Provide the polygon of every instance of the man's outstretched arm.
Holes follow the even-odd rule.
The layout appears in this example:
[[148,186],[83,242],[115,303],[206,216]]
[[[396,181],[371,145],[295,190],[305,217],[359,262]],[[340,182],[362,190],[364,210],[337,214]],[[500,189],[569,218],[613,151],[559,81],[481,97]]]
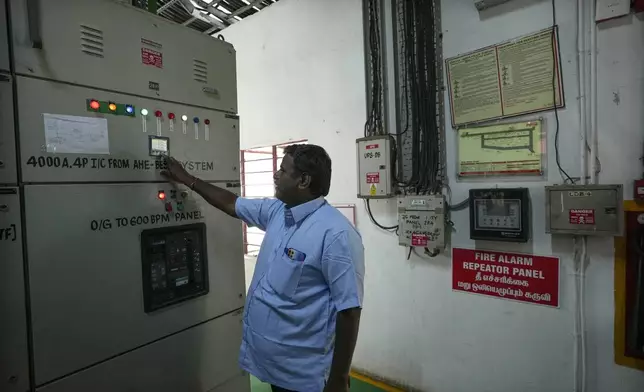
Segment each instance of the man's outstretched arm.
[[166,158],[167,169],[160,173],[165,177],[171,180],[188,186],[204,198],[204,200],[216,208],[233,217],[237,218],[235,206],[238,196],[229,191],[211,184],[202,181],[188,173],[178,161],[173,158]]

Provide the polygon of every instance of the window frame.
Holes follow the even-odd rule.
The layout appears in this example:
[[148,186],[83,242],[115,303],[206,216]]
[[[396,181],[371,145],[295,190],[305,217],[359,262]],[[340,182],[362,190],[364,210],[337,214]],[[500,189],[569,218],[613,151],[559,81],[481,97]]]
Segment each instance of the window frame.
[[[250,174],[270,173],[274,176],[278,169],[278,161],[283,157],[278,154],[278,149],[295,144],[305,144],[309,142],[305,139],[298,140],[275,144],[267,146],[249,148],[240,150],[240,165],[241,193],[241,197],[247,198],[247,186],[252,186],[258,184],[249,184],[246,176]],[[264,154],[268,156],[266,160],[272,160],[272,172],[262,171],[246,171],[247,162],[256,162],[263,159],[247,159],[246,155],[251,153],[254,154]],[[258,247],[257,254],[262,244],[249,243],[248,236],[248,227],[246,223],[243,223],[243,243],[244,255],[247,256],[254,253],[249,253],[249,246]],[[275,195],[271,194],[272,195],[266,195],[254,196],[254,198],[271,197]],[[270,148],[270,152],[265,150]]]

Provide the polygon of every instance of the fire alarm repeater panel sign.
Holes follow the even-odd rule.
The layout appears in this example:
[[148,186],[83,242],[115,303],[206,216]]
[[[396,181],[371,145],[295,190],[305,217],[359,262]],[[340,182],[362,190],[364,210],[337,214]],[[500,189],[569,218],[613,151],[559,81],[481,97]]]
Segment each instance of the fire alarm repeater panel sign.
[[471,189],[469,193],[470,197],[470,238],[476,240],[485,240],[515,242],[525,242],[529,241],[530,210],[529,192],[527,188],[492,188],[490,189]]
[[387,135],[380,135],[356,140],[356,144],[358,164],[358,197],[366,199],[375,198],[387,198],[393,196],[391,157],[391,137]]
[[557,234],[589,235],[604,236],[621,236],[623,225],[623,190],[622,185],[573,185],[569,186],[546,186],[546,233]]
[[417,195],[415,196],[405,196],[398,199],[399,246],[420,247],[431,249],[442,249],[445,245],[445,203],[443,195]]

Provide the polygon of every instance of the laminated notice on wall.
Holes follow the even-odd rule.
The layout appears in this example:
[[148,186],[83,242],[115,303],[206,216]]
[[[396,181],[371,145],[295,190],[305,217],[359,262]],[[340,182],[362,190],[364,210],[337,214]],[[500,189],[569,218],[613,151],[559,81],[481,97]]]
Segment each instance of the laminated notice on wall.
[[84,117],[54,114],[43,114],[46,146],[46,151],[50,153],[93,154],[109,154],[109,143],[107,119],[103,118]]
[[549,28],[539,32],[504,43],[482,49],[446,60],[446,66],[449,86],[452,123],[454,127],[495,119],[537,112],[563,106],[563,97],[560,65],[557,42],[556,29]]

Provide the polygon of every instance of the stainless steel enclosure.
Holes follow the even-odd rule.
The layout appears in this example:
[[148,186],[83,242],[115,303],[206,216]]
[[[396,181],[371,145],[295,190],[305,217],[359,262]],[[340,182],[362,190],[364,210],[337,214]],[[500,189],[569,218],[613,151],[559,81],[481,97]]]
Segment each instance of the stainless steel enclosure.
[[[163,155],[170,154],[201,179],[239,193],[239,123],[236,98],[235,51],[230,44],[171,23],[146,12],[109,0],[11,0],[1,1],[0,22],[4,22],[5,10],[11,17],[13,54],[10,64],[6,35],[0,38],[0,76],[0,312],[0,391],[91,392],[248,392],[249,380],[237,365],[245,289],[241,223],[214,209],[188,188],[170,184],[160,176]],[[145,305],[150,297],[163,299],[152,309]]]

